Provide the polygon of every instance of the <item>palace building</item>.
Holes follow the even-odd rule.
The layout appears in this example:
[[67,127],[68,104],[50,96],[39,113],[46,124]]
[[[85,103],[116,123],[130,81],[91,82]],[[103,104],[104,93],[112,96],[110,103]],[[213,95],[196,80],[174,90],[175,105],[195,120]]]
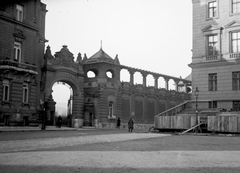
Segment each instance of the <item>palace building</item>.
[[[69,115],[70,125],[74,127],[91,126],[102,128],[112,128],[116,127],[116,121],[119,117],[125,124],[131,116],[137,124],[153,124],[155,115],[186,101],[190,99],[188,92],[191,85],[190,80],[180,78],[140,69],[120,64],[118,56],[114,58],[110,57],[102,48],[93,55],[88,58],[86,54],[83,56],[79,53],[76,60],[65,44],[60,51],[52,55],[49,45],[45,48],[45,25],[46,5],[38,0],[33,1],[18,1],[22,3],[10,3],[1,5],[0,12],[0,101],[0,124],[9,125],[13,123],[28,125],[34,122],[44,122],[50,125],[54,125],[55,103],[52,97],[52,88],[55,83],[60,82],[68,84],[72,90],[72,94],[69,101]],[[120,74],[122,69],[129,71],[129,82],[120,82]],[[143,84],[134,84],[134,73],[141,72]],[[153,76],[155,85],[148,87],[146,78],[149,75]],[[165,88],[158,88],[158,82],[159,78],[163,78],[165,82]],[[175,90],[169,90],[169,80],[173,80],[175,84]],[[88,72],[92,72],[93,76],[88,76]]]

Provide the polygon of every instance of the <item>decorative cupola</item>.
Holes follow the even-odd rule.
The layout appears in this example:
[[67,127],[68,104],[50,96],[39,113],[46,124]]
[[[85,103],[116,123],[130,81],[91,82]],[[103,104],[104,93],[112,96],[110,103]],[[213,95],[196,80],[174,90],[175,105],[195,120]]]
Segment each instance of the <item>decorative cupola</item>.
[[117,59],[115,58],[116,59],[111,58],[108,54],[103,51],[102,47],[101,46],[100,50],[93,55],[88,59],[85,60],[84,58],[84,63],[90,64],[88,63],[94,63],[105,62],[113,64],[118,64],[118,65],[120,64],[118,60],[118,57]]

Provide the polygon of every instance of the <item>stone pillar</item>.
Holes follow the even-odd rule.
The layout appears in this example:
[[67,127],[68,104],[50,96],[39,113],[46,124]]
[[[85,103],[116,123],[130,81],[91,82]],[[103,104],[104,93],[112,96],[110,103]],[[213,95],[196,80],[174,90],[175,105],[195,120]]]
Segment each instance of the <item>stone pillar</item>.
[[178,85],[179,81],[178,80],[174,80],[175,84],[175,91],[178,92]]
[[154,85],[155,89],[158,89],[158,80],[159,76],[154,76],[154,82],[155,84]]
[[82,100],[80,92],[79,94],[78,94],[73,93],[73,102],[72,115],[73,113],[72,122],[72,126],[76,128],[82,128],[84,120],[83,113],[83,98]]
[[165,82],[165,89],[168,90],[169,90],[169,85],[168,81],[169,83],[169,78],[164,78]]
[[141,75],[142,73],[143,81],[143,87],[146,87],[147,83],[146,85],[146,78],[147,74],[142,72]]
[[130,74],[130,84],[133,85],[134,83],[134,73],[136,73],[132,70],[128,70]]

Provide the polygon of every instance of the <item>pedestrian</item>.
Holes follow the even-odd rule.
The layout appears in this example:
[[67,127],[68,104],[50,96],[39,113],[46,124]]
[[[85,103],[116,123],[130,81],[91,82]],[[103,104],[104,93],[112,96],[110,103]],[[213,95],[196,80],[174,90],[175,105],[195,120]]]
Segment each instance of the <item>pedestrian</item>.
[[58,123],[58,127],[61,128],[62,118],[60,115],[58,118],[58,122],[56,123]]
[[132,131],[134,128],[134,122],[132,118],[130,118],[128,122],[128,131],[131,132],[132,132]]
[[121,124],[121,121],[119,117],[117,120],[117,128],[120,128]]

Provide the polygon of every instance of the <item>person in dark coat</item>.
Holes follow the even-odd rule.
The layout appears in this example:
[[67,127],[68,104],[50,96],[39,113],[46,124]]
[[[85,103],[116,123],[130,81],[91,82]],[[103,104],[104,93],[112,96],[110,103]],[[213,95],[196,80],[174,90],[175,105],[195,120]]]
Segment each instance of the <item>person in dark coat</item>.
[[128,131],[131,132],[132,132],[132,131],[134,127],[134,122],[131,117],[128,122]]
[[61,128],[62,121],[62,117],[60,116],[58,116],[58,123],[57,123],[59,128]]
[[119,117],[117,120],[117,128],[120,128],[121,124],[121,121]]

